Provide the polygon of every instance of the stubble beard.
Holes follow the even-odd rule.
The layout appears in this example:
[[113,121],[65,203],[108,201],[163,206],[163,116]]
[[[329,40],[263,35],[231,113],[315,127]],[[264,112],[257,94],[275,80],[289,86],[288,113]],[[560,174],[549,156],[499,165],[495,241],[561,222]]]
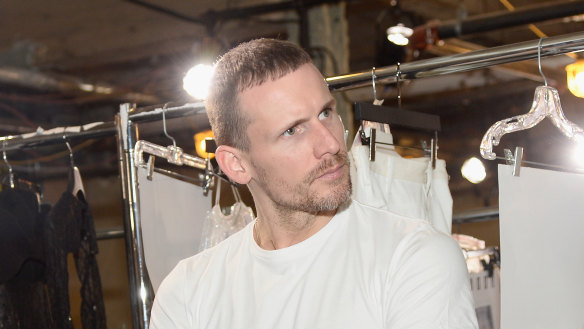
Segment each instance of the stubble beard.
[[[349,173],[349,162],[347,152],[340,154],[336,154],[333,158],[321,162],[317,167],[310,171],[303,181],[295,185],[291,185],[280,178],[272,177],[261,167],[254,165],[255,170],[258,174],[258,182],[274,203],[278,212],[284,216],[300,212],[310,214],[317,214],[325,212],[333,212],[350,199],[352,192],[352,186]],[[342,163],[346,174],[331,183],[328,190],[325,195],[319,195],[319,193],[310,189],[313,182],[328,170]]]

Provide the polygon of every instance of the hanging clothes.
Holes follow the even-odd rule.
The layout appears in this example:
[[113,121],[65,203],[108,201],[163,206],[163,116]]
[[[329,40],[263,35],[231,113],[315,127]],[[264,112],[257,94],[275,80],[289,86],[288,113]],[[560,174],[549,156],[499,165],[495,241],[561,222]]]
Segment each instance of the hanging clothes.
[[96,257],[98,249],[93,217],[82,191],[73,196],[71,187],[64,193],[51,211],[49,217],[49,229],[45,231],[49,251],[47,279],[53,315],[57,327],[65,329],[73,327],[70,315],[70,309],[68,283],[67,255],[72,252],[81,286],[81,320],[83,329],[103,329],[107,327],[106,323],[105,310],[102,293],[101,281]]
[[[362,145],[358,133],[350,150],[351,164],[351,178],[353,185],[353,198],[362,203],[374,207],[387,210],[403,216],[423,219],[431,223],[437,230],[450,235],[452,224],[452,198],[448,185],[448,178],[445,161],[437,159],[434,169],[429,158],[414,158],[410,159],[402,158],[392,146],[380,144],[376,146],[376,161],[369,161],[369,146]],[[392,133],[379,131],[377,135],[379,139],[393,144]]]
[[49,206],[39,207],[38,200],[36,194],[29,191],[10,189],[6,189],[0,192],[0,328],[21,329],[48,328],[47,329],[57,328],[52,320],[49,298],[46,292],[47,288],[45,272],[46,268],[46,250],[44,234]]
[[2,262],[0,269],[0,328],[20,329],[37,328],[73,329],[70,313],[67,255],[72,253],[81,285],[81,321],[84,329],[106,329],[105,309],[96,257],[98,250],[93,218],[83,192],[79,191],[76,196],[72,194],[74,182],[70,179],[70,185],[52,209],[47,205],[39,206],[36,193],[14,189],[3,190],[0,194],[0,258]]

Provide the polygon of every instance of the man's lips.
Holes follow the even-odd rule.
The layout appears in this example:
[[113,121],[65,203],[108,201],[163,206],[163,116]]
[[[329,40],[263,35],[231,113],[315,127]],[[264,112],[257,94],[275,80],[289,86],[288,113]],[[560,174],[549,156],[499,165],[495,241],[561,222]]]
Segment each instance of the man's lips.
[[344,164],[339,164],[325,171],[324,173],[317,177],[317,179],[335,179],[339,177],[342,173],[342,170],[344,166]]

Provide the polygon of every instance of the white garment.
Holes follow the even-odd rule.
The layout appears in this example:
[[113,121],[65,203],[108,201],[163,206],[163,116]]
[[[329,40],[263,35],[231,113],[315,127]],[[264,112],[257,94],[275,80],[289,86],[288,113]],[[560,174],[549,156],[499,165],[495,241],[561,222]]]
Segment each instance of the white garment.
[[501,328],[507,329],[524,328],[547,328],[580,329],[584,328],[584,237],[584,175],[522,167],[518,178],[512,175],[513,166],[499,165],[500,244],[501,248]]
[[403,217],[353,201],[349,207],[339,211],[326,226],[308,239],[287,248],[271,251],[261,249],[253,238],[253,223],[215,247],[180,262],[162,284],[153,305],[150,324],[152,329],[194,328],[267,329],[309,328],[314,329],[397,328],[478,328],[464,259],[461,250],[452,238],[435,230],[425,221]]
[[147,179],[148,170],[139,166],[138,171],[138,184],[142,240],[144,248],[144,255],[149,277],[155,293],[164,278],[176,265],[179,261],[197,252],[204,218],[211,207],[211,196],[204,196],[201,187],[154,172],[151,181]]
[[[369,161],[369,146],[361,144],[358,134],[350,150],[351,164],[351,178],[353,186],[353,199],[376,208],[385,209],[404,216],[425,219],[441,232],[450,234],[452,225],[452,207],[453,203],[448,184],[448,176],[444,160],[437,159],[435,168],[433,169],[429,158],[403,158],[390,146],[380,144],[376,145],[376,156],[375,161]],[[377,131],[377,140],[389,143],[393,142],[391,134]]]

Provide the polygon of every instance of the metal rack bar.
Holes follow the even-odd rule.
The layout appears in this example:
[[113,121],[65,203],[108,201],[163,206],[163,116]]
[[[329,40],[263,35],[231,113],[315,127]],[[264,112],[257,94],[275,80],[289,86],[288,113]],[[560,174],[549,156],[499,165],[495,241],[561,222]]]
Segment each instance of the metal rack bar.
[[128,119],[134,123],[161,120],[163,112],[167,120],[168,119],[177,118],[197,114],[206,114],[204,102],[200,102],[198,103],[189,103],[174,107],[151,107],[136,109],[132,109],[128,114]]
[[[28,133],[17,135],[13,135],[0,137],[0,148],[7,151],[63,143],[63,135],[69,140],[80,140],[106,137],[115,135],[117,131],[117,127],[115,122],[99,122],[91,123],[79,126],[71,126],[54,128],[47,132],[34,133]],[[128,115],[129,119],[136,123],[159,120],[164,112],[167,119],[182,117],[195,114],[205,114],[204,102],[199,103],[185,104],[180,106],[167,108],[161,107],[149,107],[135,110]]]
[[124,229],[120,227],[121,228],[116,228],[97,230],[96,232],[96,236],[97,240],[102,240],[113,239],[124,238],[125,236]]
[[[437,76],[485,68],[492,66],[538,58],[539,39],[530,41],[496,47],[449,56],[440,57],[400,64],[399,68],[395,65],[375,69],[376,83],[396,83],[399,70],[401,80],[410,80]],[[545,57],[584,50],[584,31],[570,34],[546,38],[542,41],[541,50],[541,57]],[[328,85],[331,90],[338,91],[367,86],[372,83],[372,70],[327,78]]]
[[[63,143],[65,135],[68,141],[99,138],[116,135],[116,128],[113,122],[100,122],[102,123],[89,124],[81,126],[61,127],[63,131],[34,134],[28,133],[30,134],[15,135],[0,137],[0,148],[7,150],[5,151],[27,148],[31,148],[44,145]],[[88,126],[92,126],[90,129],[84,129]]]
[[477,209],[461,212],[453,215],[452,222],[453,220],[453,224],[460,224],[464,223],[485,221],[493,219],[499,219],[499,207],[488,207],[486,208]]

